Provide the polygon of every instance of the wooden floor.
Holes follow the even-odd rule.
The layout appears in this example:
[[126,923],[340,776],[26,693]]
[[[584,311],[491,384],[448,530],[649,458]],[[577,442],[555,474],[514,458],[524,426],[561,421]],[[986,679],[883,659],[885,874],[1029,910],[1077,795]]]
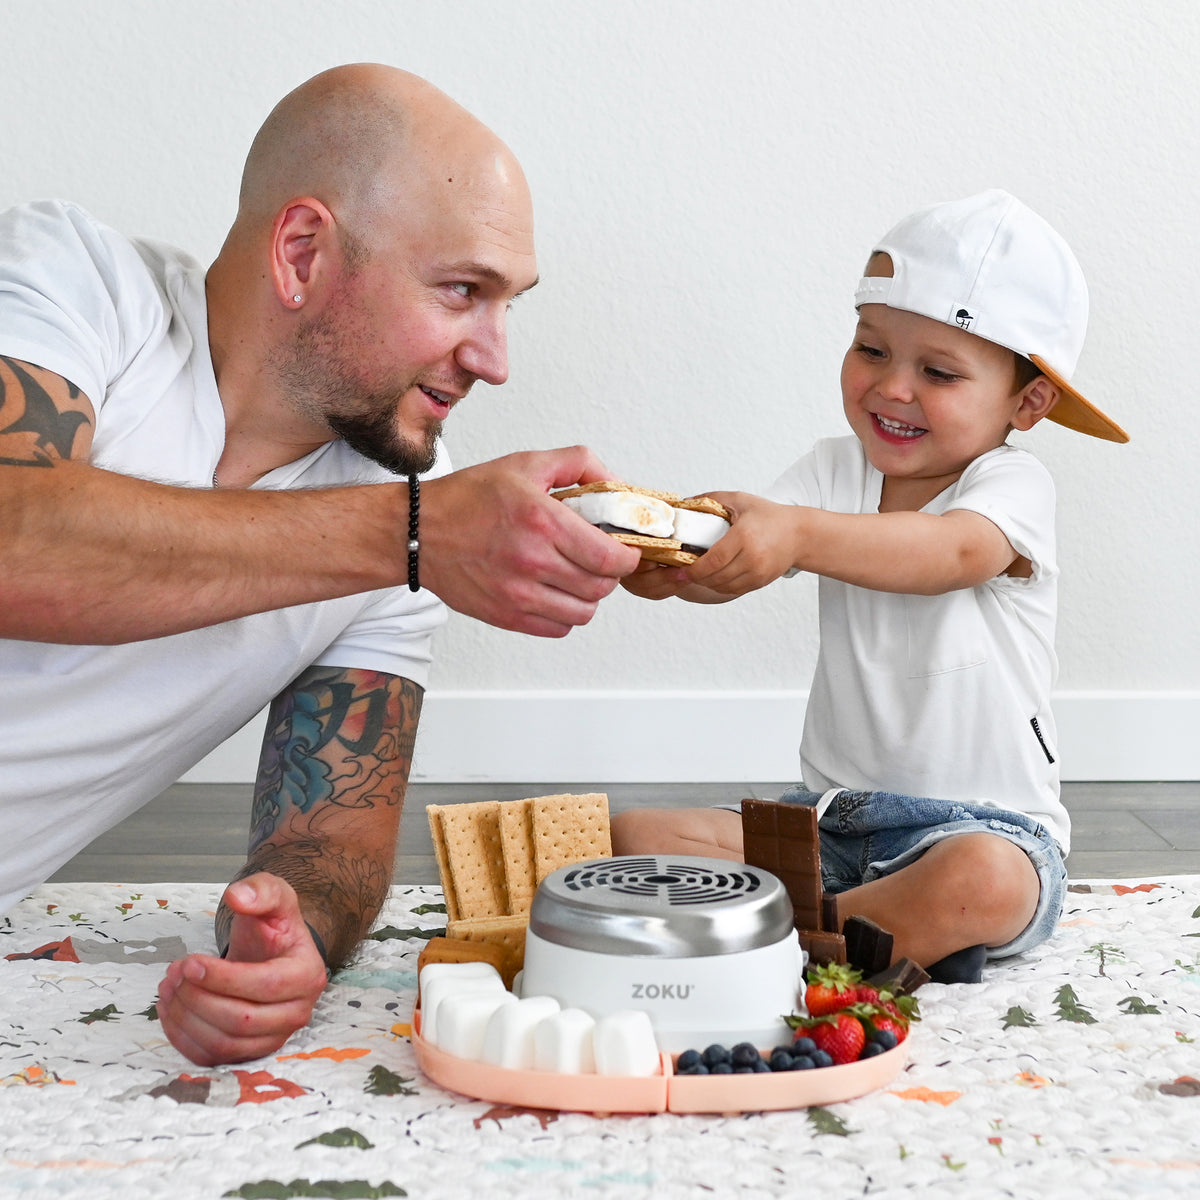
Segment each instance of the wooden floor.
[[[58,881],[169,882],[225,882],[244,863],[252,785],[178,784],[97,840],[53,876]],[[1200,783],[1075,783],[1064,785],[1063,794],[1073,822],[1073,849],[1067,864],[1072,879],[1115,878],[1200,873]],[[631,807],[708,805],[745,798],[779,796],[784,783],[626,784],[421,784],[410,787],[403,818],[394,878],[397,883],[438,883],[438,877],[424,807],[426,803],[443,804],[484,799],[510,799],[561,792],[607,792],[612,812]]]

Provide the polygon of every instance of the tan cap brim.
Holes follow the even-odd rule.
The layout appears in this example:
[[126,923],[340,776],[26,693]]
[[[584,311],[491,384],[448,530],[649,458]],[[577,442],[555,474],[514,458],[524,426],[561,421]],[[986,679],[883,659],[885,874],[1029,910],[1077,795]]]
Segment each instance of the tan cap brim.
[[1063,426],[1090,436],[1118,443],[1130,442],[1129,434],[1087,400],[1039,356],[1030,354],[1030,359],[1038,368],[1059,389],[1060,397],[1046,417]]

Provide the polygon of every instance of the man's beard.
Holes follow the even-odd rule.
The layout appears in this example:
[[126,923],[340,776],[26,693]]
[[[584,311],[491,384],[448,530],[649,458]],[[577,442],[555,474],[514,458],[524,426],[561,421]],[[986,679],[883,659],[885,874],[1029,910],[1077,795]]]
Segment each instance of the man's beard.
[[404,436],[396,427],[395,405],[355,415],[328,415],[326,419],[331,430],[351,448],[370,460],[398,475],[421,474],[431,469],[436,459],[441,423],[426,430],[424,438],[420,441]]
[[353,344],[342,336],[331,315],[327,313],[301,327],[290,345],[279,349],[271,356],[274,375],[297,408],[309,418],[320,420],[339,438],[359,454],[398,475],[419,474],[431,469],[436,459],[441,421],[428,426],[420,439],[404,435],[398,428],[400,402],[407,388],[417,386],[413,380],[382,390],[368,391],[345,364],[353,351]]

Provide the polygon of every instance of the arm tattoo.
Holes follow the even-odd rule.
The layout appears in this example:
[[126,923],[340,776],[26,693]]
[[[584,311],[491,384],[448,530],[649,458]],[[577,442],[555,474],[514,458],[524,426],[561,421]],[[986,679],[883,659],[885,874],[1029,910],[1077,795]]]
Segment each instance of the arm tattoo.
[[[381,907],[391,880],[395,839],[410,767],[423,691],[417,684],[399,677],[360,670],[314,667],[303,673],[271,706],[253,801],[249,860],[239,877],[266,870],[290,882],[299,896],[305,913],[328,947],[330,966],[346,961]],[[218,918],[218,941],[226,945],[230,916],[223,908]]]
[[[83,411],[61,407],[52,394],[17,360],[0,355],[0,464],[48,467],[71,456],[79,428],[91,425],[91,418]],[[68,381],[62,380],[66,400],[78,401],[83,393]]]

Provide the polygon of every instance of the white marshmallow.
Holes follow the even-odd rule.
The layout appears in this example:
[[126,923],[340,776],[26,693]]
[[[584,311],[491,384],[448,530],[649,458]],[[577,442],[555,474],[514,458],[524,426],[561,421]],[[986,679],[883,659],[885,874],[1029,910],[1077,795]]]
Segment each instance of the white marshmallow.
[[620,1010],[602,1017],[597,1021],[593,1036],[595,1064],[597,1073],[603,1075],[630,1076],[647,1076],[655,1074],[659,1068],[659,1052],[649,1015],[643,1010]]
[[510,992],[479,992],[462,992],[446,997],[440,1006],[438,1017],[438,1044],[446,1053],[469,1059],[480,1059],[490,1022],[498,1011],[516,1007],[521,1003]]
[[594,492],[566,498],[562,501],[593,525],[606,524],[646,536],[671,538],[673,534],[675,509],[667,503],[657,498],[630,492]]
[[429,964],[421,974],[421,1037],[432,1044],[439,1044],[439,1011],[442,1004],[449,996],[465,992],[505,993],[503,982],[494,968],[490,968],[490,973],[469,973],[445,972],[429,977],[428,973],[434,964]]
[[730,528],[729,522],[716,514],[686,509],[674,509],[673,537],[686,545],[707,549],[716,543]]
[[495,967],[490,963],[479,961],[466,961],[462,962],[431,962],[422,967],[419,977],[419,985],[422,989],[426,982],[442,977],[455,977],[460,979],[499,976]]
[[482,1061],[501,1067],[519,1070],[532,1070],[534,1058],[534,1028],[541,1021],[559,1011],[559,1002],[549,995],[524,998],[495,1010],[488,1023],[479,1057]]
[[543,1019],[533,1029],[533,1069],[564,1074],[582,1074],[595,1072],[593,1036],[596,1023],[594,1018],[582,1009],[568,1008]]

